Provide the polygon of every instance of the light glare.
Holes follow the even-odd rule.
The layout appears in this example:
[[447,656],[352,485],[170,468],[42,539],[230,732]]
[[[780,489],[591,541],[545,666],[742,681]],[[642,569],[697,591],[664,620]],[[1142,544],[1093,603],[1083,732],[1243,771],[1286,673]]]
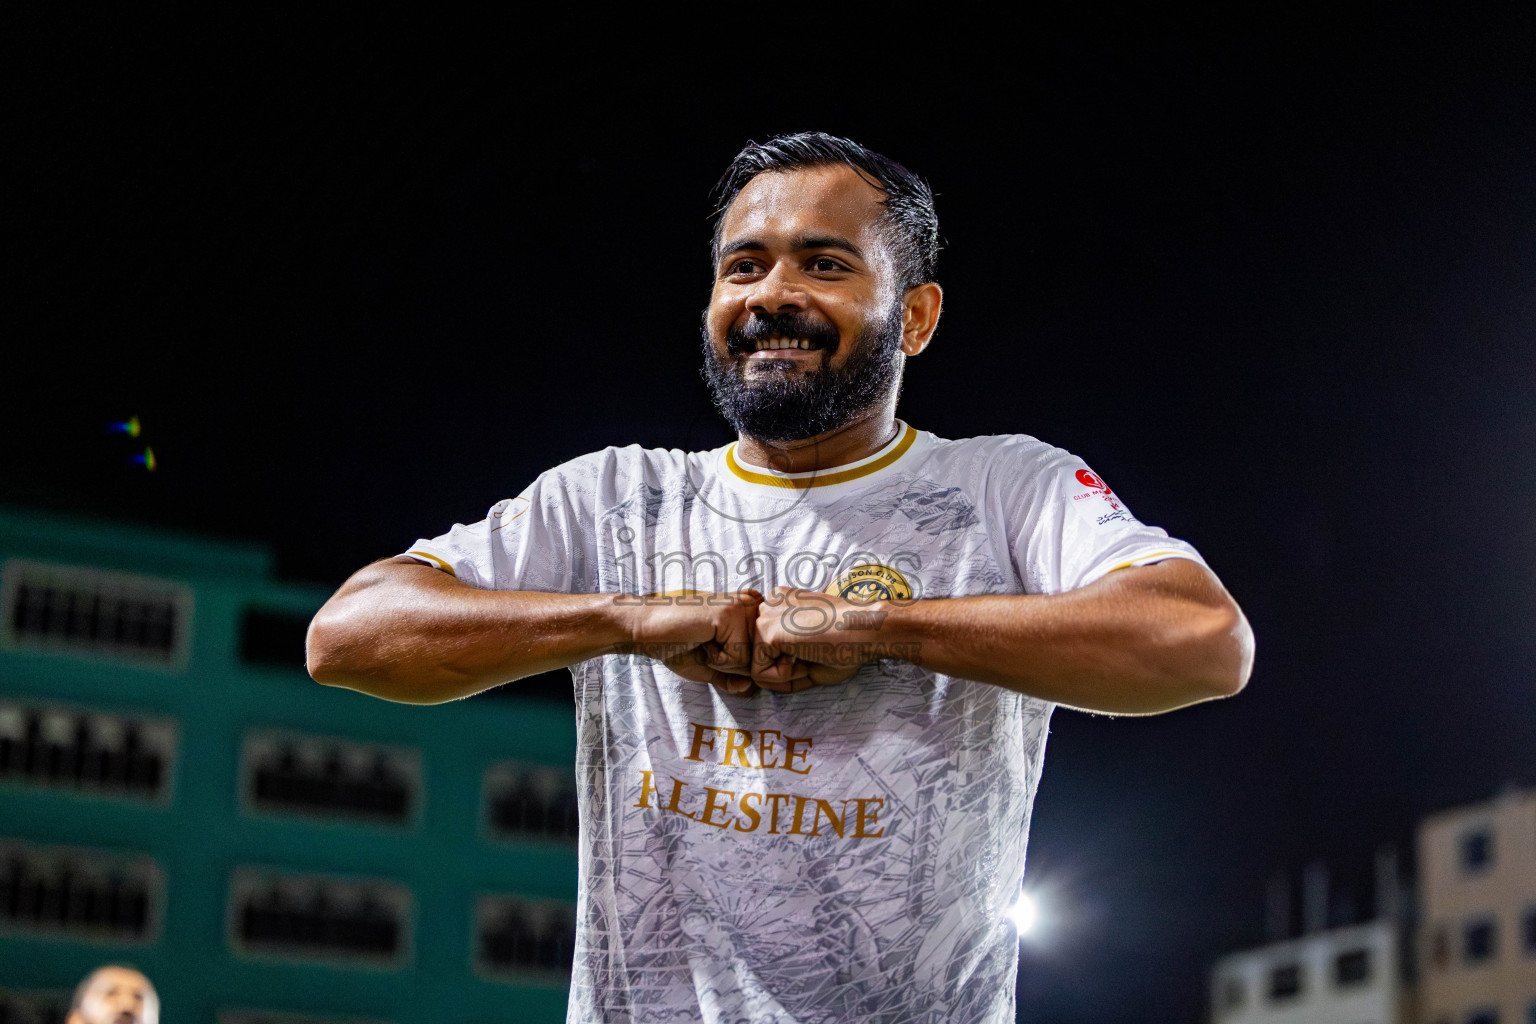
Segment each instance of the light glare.
[[1015,904],[1008,910],[1006,915],[1014,924],[1018,935],[1023,936],[1029,933],[1035,925],[1037,914],[1037,909],[1034,899],[1027,893],[1021,892]]

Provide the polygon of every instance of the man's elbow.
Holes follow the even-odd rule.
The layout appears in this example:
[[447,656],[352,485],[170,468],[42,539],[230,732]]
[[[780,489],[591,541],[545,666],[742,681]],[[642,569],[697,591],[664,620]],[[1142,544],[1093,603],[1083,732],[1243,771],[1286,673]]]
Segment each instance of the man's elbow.
[[1201,624],[1198,638],[1193,646],[1198,665],[1197,676],[1209,699],[1232,697],[1243,690],[1251,674],[1254,655],[1254,638],[1250,624],[1235,603],[1228,602],[1220,607],[1210,609]]
[[311,622],[306,635],[306,669],[313,680],[326,686],[344,686],[349,678],[355,678],[357,671],[346,656],[346,645],[332,622],[327,621],[327,609],[323,608]]
[[310,625],[306,638],[306,667],[310,676],[318,683],[398,703],[425,705],[449,702],[475,692],[461,675],[444,669],[440,666],[403,663],[391,658],[379,636],[364,625],[348,621],[346,615],[322,608]]
[[311,622],[306,635],[306,667],[312,679],[324,685],[347,688],[369,693],[390,674],[381,650],[381,638],[370,618],[358,614],[359,609],[346,602],[333,600],[320,609]]

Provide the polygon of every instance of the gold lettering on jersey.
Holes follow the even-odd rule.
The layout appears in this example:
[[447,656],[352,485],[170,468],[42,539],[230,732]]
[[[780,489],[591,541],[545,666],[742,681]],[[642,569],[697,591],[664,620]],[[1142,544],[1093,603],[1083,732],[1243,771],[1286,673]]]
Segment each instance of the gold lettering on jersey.
[[[728,811],[729,800],[735,799],[737,794],[731,791],[719,790],[706,786],[705,791],[706,795],[703,813],[699,820],[704,824],[724,829],[732,823],[728,820],[719,821],[711,820],[716,810]],[[717,806],[716,798],[722,796],[729,798],[726,804]]]
[[637,804],[633,805],[638,808],[647,808],[652,806],[648,798],[656,792],[655,786],[653,780],[653,773],[649,771],[641,771],[642,785],[640,800]]
[[[795,793],[729,790],[676,778],[658,780],[654,771],[640,770],[639,800],[632,807],[681,816],[723,830],[745,833],[862,839],[884,837],[885,829],[878,819],[885,801],[879,797],[852,797],[841,800]],[[814,767],[809,759],[814,738],[788,736],[777,730],[748,730],[689,722],[691,734],[686,760],[727,768],[785,771],[808,776]]]
[[[810,773],[811,767],[807,758],[814,741],[810,738],[787,737],[777,730],[760,730],[755,737],[752,731],[689,722],[692,733],[690,752],[685,759],[705,763],[715,763],[725,767],[739,767],[759,769],[780,769],[803,775]],[[714,756],[707,762],[703,754],[706,749]],[[716,746],[716,738],[724,740],[721,747]],[[783,761],[779,760],[782,741]],[[795,767],[797,759],[804,767]]]
[[682,780],[672,779],[673,788],[669,802],[663,809],[669,812],[682,815],[697,820],[693,813],[683,810],[679,807],[679,801],[686,784]]
[[[785,736],[785,760],[784,769],[799,774],[809,774],[811,767],[807,761],[803,769],[794,768],[794,761],[797,756],[804,762],[812,744],[812,739],[799,739]],[[797,744],[803,744],[805,748],[802,752],[796,750]]]
[[877,798],[871,799],[861,799],[854,801],[857,805],[857,812],[855,838],[877,838],[884,835],[884,827],[878,832],[867,832],[865,827],[872,827],[878,823],[879,808],[883,807],[884,800]]
[[751,731],[728,728],[725,753],[722,765],[731,766],[735,763],[735,757],[739,756],[741,767],[754,767],[747,749],[752,739]]
[[794,798],[790,795],[769,793],[764,795],[771,807],[770,834],[779,834],[778,827],[781,803],[786,804]]
[[721,829],[751,834],[761,830],[771,835],[828,836],[856,839],[883,838],[885,830],[878,820],[885,799],[877,797],[857,797],[838,800],[793,793],[742,793],[670,778],[670,793],[665,803],[661,803],[653,772],[641,770],[640,800],[632,806],[680,816]]
[[794,797],[795,803],[795,808],[792,827],[787,834],[798,835],[809,835],[814,833],[808,833],[802,830],[802,821],[807,798],[798,795]]
[[736,831],[749,832],[756,831],[761,822],[761,816],[756,807],[751,805],[748,801],[755,801],[756,805],[761,805],[763,798],[763,794],[748,792],[741,797],[740,808],[743,818],[737,821],[735,827]]
[[[759,730],[759,767],[766,768],[779,767],[777,741],[783,738],[782,733],[775,730]],[[770,740],[771,735],[774,739]]]
[[712,752],[714,749],[714,738],[707,733],[720,733],[719,727],[701,725],[694,723],[690,723],[693,733],[691,752],[686,759],[696,761],[702,761],[701,751],[706,743]]

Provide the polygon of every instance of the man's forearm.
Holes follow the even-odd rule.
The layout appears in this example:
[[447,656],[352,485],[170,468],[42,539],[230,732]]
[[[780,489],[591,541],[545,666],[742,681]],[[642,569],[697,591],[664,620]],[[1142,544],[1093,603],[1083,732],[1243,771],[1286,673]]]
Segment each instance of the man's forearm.
[[603,653],[632,639],[629,626],[610,595],[576,595],[480,590],[464,585],[438,570],[397,560],[371,565],[350,578],[313,619],[307,639],[308,670],[317,681],[400,702],[432,704],[467,696],[507,681],[568,666]]
[[1082,589],[1054,596],[983,596],[921,601],[893,607],[878,632],[882,645],[903,645],[925,669],[995,685],[1078,708],[1117,714],[1150,714],[1236,693],[1245,684],[1252,663],[1253,637],[1244,616],[1210,573],[1192,562],[1171,562],[1123,571]]

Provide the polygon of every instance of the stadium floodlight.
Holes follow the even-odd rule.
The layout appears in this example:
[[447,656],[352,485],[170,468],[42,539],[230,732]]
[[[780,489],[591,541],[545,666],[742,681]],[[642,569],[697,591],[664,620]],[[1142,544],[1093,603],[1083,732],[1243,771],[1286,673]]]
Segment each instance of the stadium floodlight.
[[1037,921],[1037,905],[1030,893],[1021,891],[1016,902],[1007,910],[1006,915],[1014,924],[1018,935],[1022,937],[1030,933]]

